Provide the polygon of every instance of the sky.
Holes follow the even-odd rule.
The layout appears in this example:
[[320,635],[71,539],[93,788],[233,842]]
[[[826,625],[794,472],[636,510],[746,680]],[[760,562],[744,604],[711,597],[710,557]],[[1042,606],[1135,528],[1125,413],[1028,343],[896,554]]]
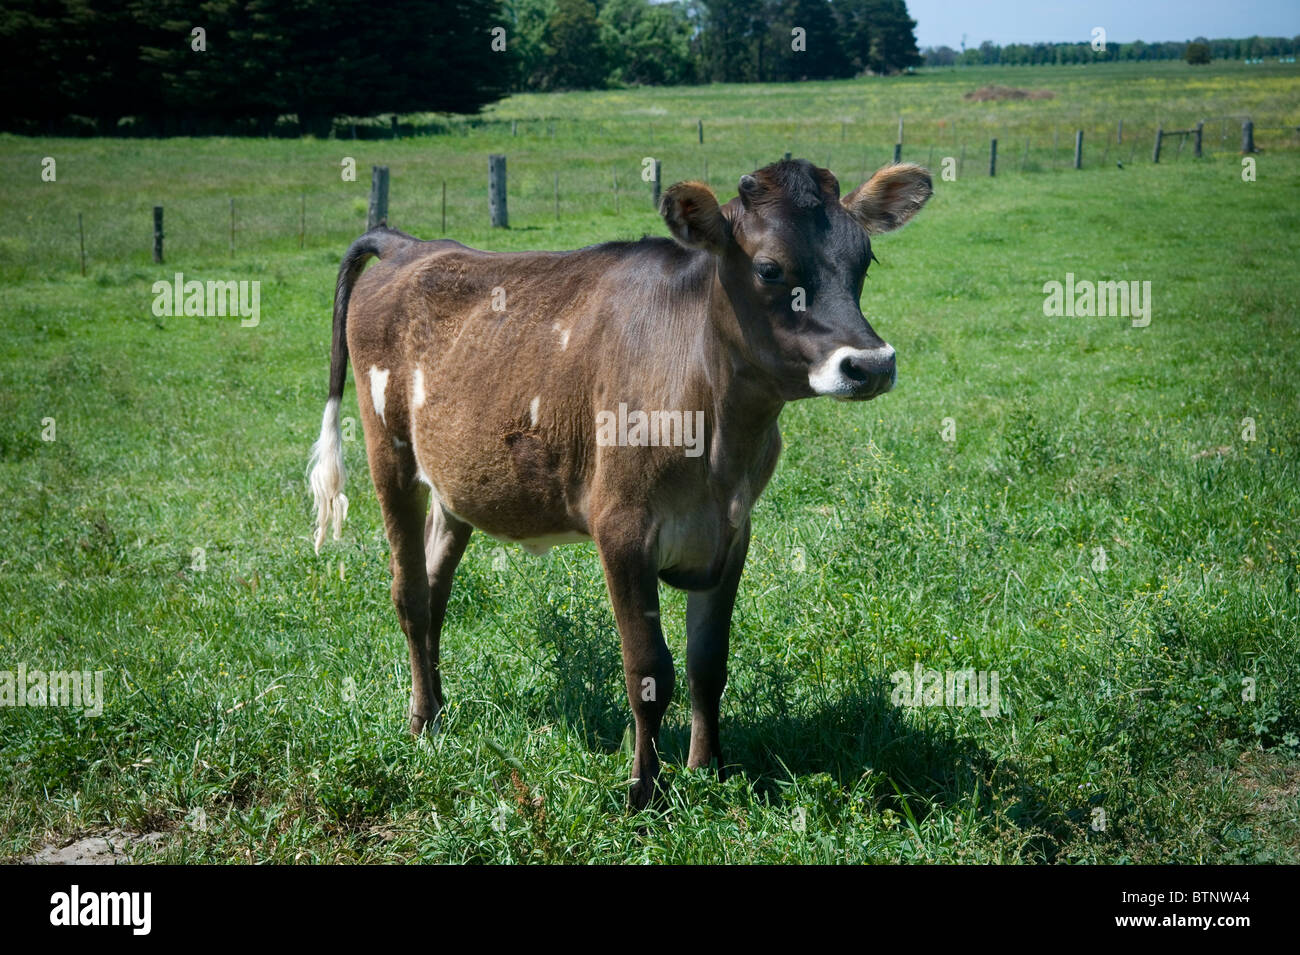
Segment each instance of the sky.
[[986,39],[998,44],[1033,42],[1091,41],[1093,27],[1104,27],[1108,42],[1187,40],[1198,37],[1300,36],[1300,0],[1248,0],[1228,3],[1223,0],[1068,0],[1035,0],[907,0],[908,13],[918,22],[916,34],[919,47],[947,45],[959,51],[965,33],[967,47],[976,47]]

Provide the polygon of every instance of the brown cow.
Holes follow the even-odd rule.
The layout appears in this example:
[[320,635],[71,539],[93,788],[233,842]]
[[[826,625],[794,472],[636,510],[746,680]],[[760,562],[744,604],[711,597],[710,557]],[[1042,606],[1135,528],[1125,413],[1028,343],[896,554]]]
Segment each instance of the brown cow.
[[[447,241],[420,241],[390,228],[373,229],[354,243],[342,261],[336,290],[329,394],[310,478],[317,509],[317,550],[332,523],[336,539],[346,510],[339,412],[349,353],[355,365],[370,468],[391,545],[392,597],[409,646],[412,675],[410,730],[418,734],[441,714],[439,643],[453,575],[474,527],[539,553],[556,543],[595,540],[621,638],[627,691],[637,726],[631,802],[642,808],[656,790],[658,730],[674,688],[674,665],[660,627],[658,581],[687,591],[687,673],[693,707],[688,767],[723,766],[718,727],[733,604],[750,540],[750,510],[772,474],[782,444],[776,423],[785,402],[817,395],[864,401],[889,390],[896,378],[894,350],[877,336],[858,308],[874,235],[900,227],[932,194],[930,175],[916,165],[888,165],[843,200],[833,174],[801,160],[778,162],[739,179],[739,195],[722,208],[706,185],[689,181],[667,189],[660,210],[674,238],[606,243],[570,252],[488,253]],[[372,255],[381,262],[361,276]]]

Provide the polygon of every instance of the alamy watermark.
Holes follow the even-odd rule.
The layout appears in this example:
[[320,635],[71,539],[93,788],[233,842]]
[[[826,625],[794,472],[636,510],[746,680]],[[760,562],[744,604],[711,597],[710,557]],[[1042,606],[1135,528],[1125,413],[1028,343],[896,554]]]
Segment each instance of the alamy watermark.
[[1073,272],[1067,272],[1065,284],[1054,280],[1046,282],[1042,288],[1044,295],[1043,314],[1048,317],[1131,317],[1133,327],[1147,327],[1151,321],[1152,295],[1150,281],[1106,281],[1076,280]]
[[260,280],[186,281],[182,273],[176,272],[172,283],[162,279],[153,283],[152,290],[155,297],[151,310],[156,317],[171,316],[225,317],[237,315],[241,317],[241,327],[256,327],[260,321]]
[[924,706],[979,707],[982,716],[995,717],[1000,716],[999,672],[969,669],[940,671],[932,669],[923,670],[918,660],[911,671],[899,670],[892,672],[889,678],[894,685],[890,701],[894,706],[917,707]]
[[58,671],[28,670],[25,664],[20,663],[16,671],[0,671],[0,706],[19,707],[51,707],[58,706],[84,709],[85,716],[94,717],[102,716],[104,701],[103,683],[105,671]]
[[598,446],[643,447],[650,446],[683,447],[686,457],[699,457],[703,452],[705,422],[703,411],[654,410],[650,411],[636,410],[629,411],[626,403],[619,402],[617,411],[603,410],[596,413],[596,442]]

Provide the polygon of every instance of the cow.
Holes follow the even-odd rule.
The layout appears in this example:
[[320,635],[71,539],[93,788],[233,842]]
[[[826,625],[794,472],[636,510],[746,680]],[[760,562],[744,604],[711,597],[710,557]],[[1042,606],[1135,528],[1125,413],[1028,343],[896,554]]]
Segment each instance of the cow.
[[674,689],[674,665],[660,625],[659,581],[687,592],[687,674],[692,710],[688,768],[725,767],[719,736],[719,702],[726,682],[730,621],[750,538],[751,509],[771,477],[782,446],[777,421],[785,403],[817,395],[862,402],[886,393],[896,382],[896,352],[875,333],[859,306],[872,251],[870,236],[896,229],[911,219],[933,193],[929,172],[913,164],[887,165],[843,199],[835,175],[804,160],[782,160],[739,178],[738,195],[722,206],[708,186],[690,180],[665,190],[659,211],[672,237],[608,242],[573,251],[491,253],[448,240],[422,241],[382,225],[354,241],[341,262],[335,294],[328,399],[308,470],[316,509],[316,552],[332,526],[336,540],[347,510],[339,417],[349,355],[354,365],[369,465],[391,550],[392,599],[408,644],[412,681],[408,729],[436,731],[443,702],[438,652],[453,576],[474,528],[539,554],[560,543],[595,541],[621,641],[626,688],[636,725],[629,803],[643,809],[658,793],[658,732]]

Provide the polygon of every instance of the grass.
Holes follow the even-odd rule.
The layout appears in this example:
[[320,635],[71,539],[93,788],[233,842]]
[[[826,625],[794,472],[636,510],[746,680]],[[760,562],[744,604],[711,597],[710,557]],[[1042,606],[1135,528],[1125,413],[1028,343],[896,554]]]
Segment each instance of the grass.
[[[738,603],[723,728],[732,779],[682,771],[689,733],[684,673],[662,737],[671,791],[662,819],[625,810],[627,721],[616,635],[592,546],[565,547],[540,560],[476,534],[458,576],[444,647],[445,733],[416,743],[405,736],[406,652],[388,597],[387,550],[360,440],[346,444],[353,506],[343,541],[314,556],[303,468],[324,398],[333,276],[343,244],[363,226],[365,184],[338,181],[339,152],[392,164],[394,223],[432,237],[443,169],[455,195],[448,231],[489,248],[563,247],[663,230],[640,192],[552,206],[550,171],[563,168],[576,186],[617,159],[631,177],[644,151],[628,117],[644,103],[684,140],[665,155],[666,176],[689,164],[696,117],[703,116],[715,185],[788,147],[821,162],[805,86],[756,90],[772,108],[739,102],[740,87],[512,98],[485,124],[404,142],[0,140],[3,304],[0,352],[0,668],[107,670],[105,713],[0,706],[0,858],[110,827],[168,834],[138,856],[163,861],[1300,862],[1300,630],[1300,408],[1296,399],[1300,153],[1264,140],[1257,183],[1242,182],[1238,157],[1221,149],[1198,161],[1013,170],[993,180],[965,169],[904,232],[880,239],[863,310],[901,356],[898,387],[869,406],[802,401],[782,414],[787,451],[755,515],[755,541]],[[1215,116],[1245,103],[1261,126],[1290,122],[1297,104],[1292,74],[1230,66],[1192,74],[1161,63],[1140,83],[1095,69],[986,70],[825,87],[832,139],[849,93],[883,109],[951,116],[986,138],[981,106],[948,95],[989,81],[1069,92],[1041,105],[1063,124],[1080,101]],[[153,317],[151,283],[180,269],[189,277],[261,280],[262,323],[241,329],[238,319]],[[1042,284],[1077,277],[1152,281],[1153,320],[1044,318]],[[999,672],[1001,716],[966,708],[892,706],[890,673],[921,667]],[[476,192],[484,153],[510,152],[513,230],[489,233]],[[168,204],[168,264],[148,263],[148,206]],[[664,627],[683,667],[684,599],[665,588]],[[76,274],[75,211],[95,224],[88,277]],[[321,211],[298,250],[295,197],[310,184]],[[233,256],[227,250],[228,195],[250,211]],[[42,155],[58,157],[58,183],[37,180]],[[536,127],[511,144],[508,119]],[[576,135],[544,135],[548,115]]]

